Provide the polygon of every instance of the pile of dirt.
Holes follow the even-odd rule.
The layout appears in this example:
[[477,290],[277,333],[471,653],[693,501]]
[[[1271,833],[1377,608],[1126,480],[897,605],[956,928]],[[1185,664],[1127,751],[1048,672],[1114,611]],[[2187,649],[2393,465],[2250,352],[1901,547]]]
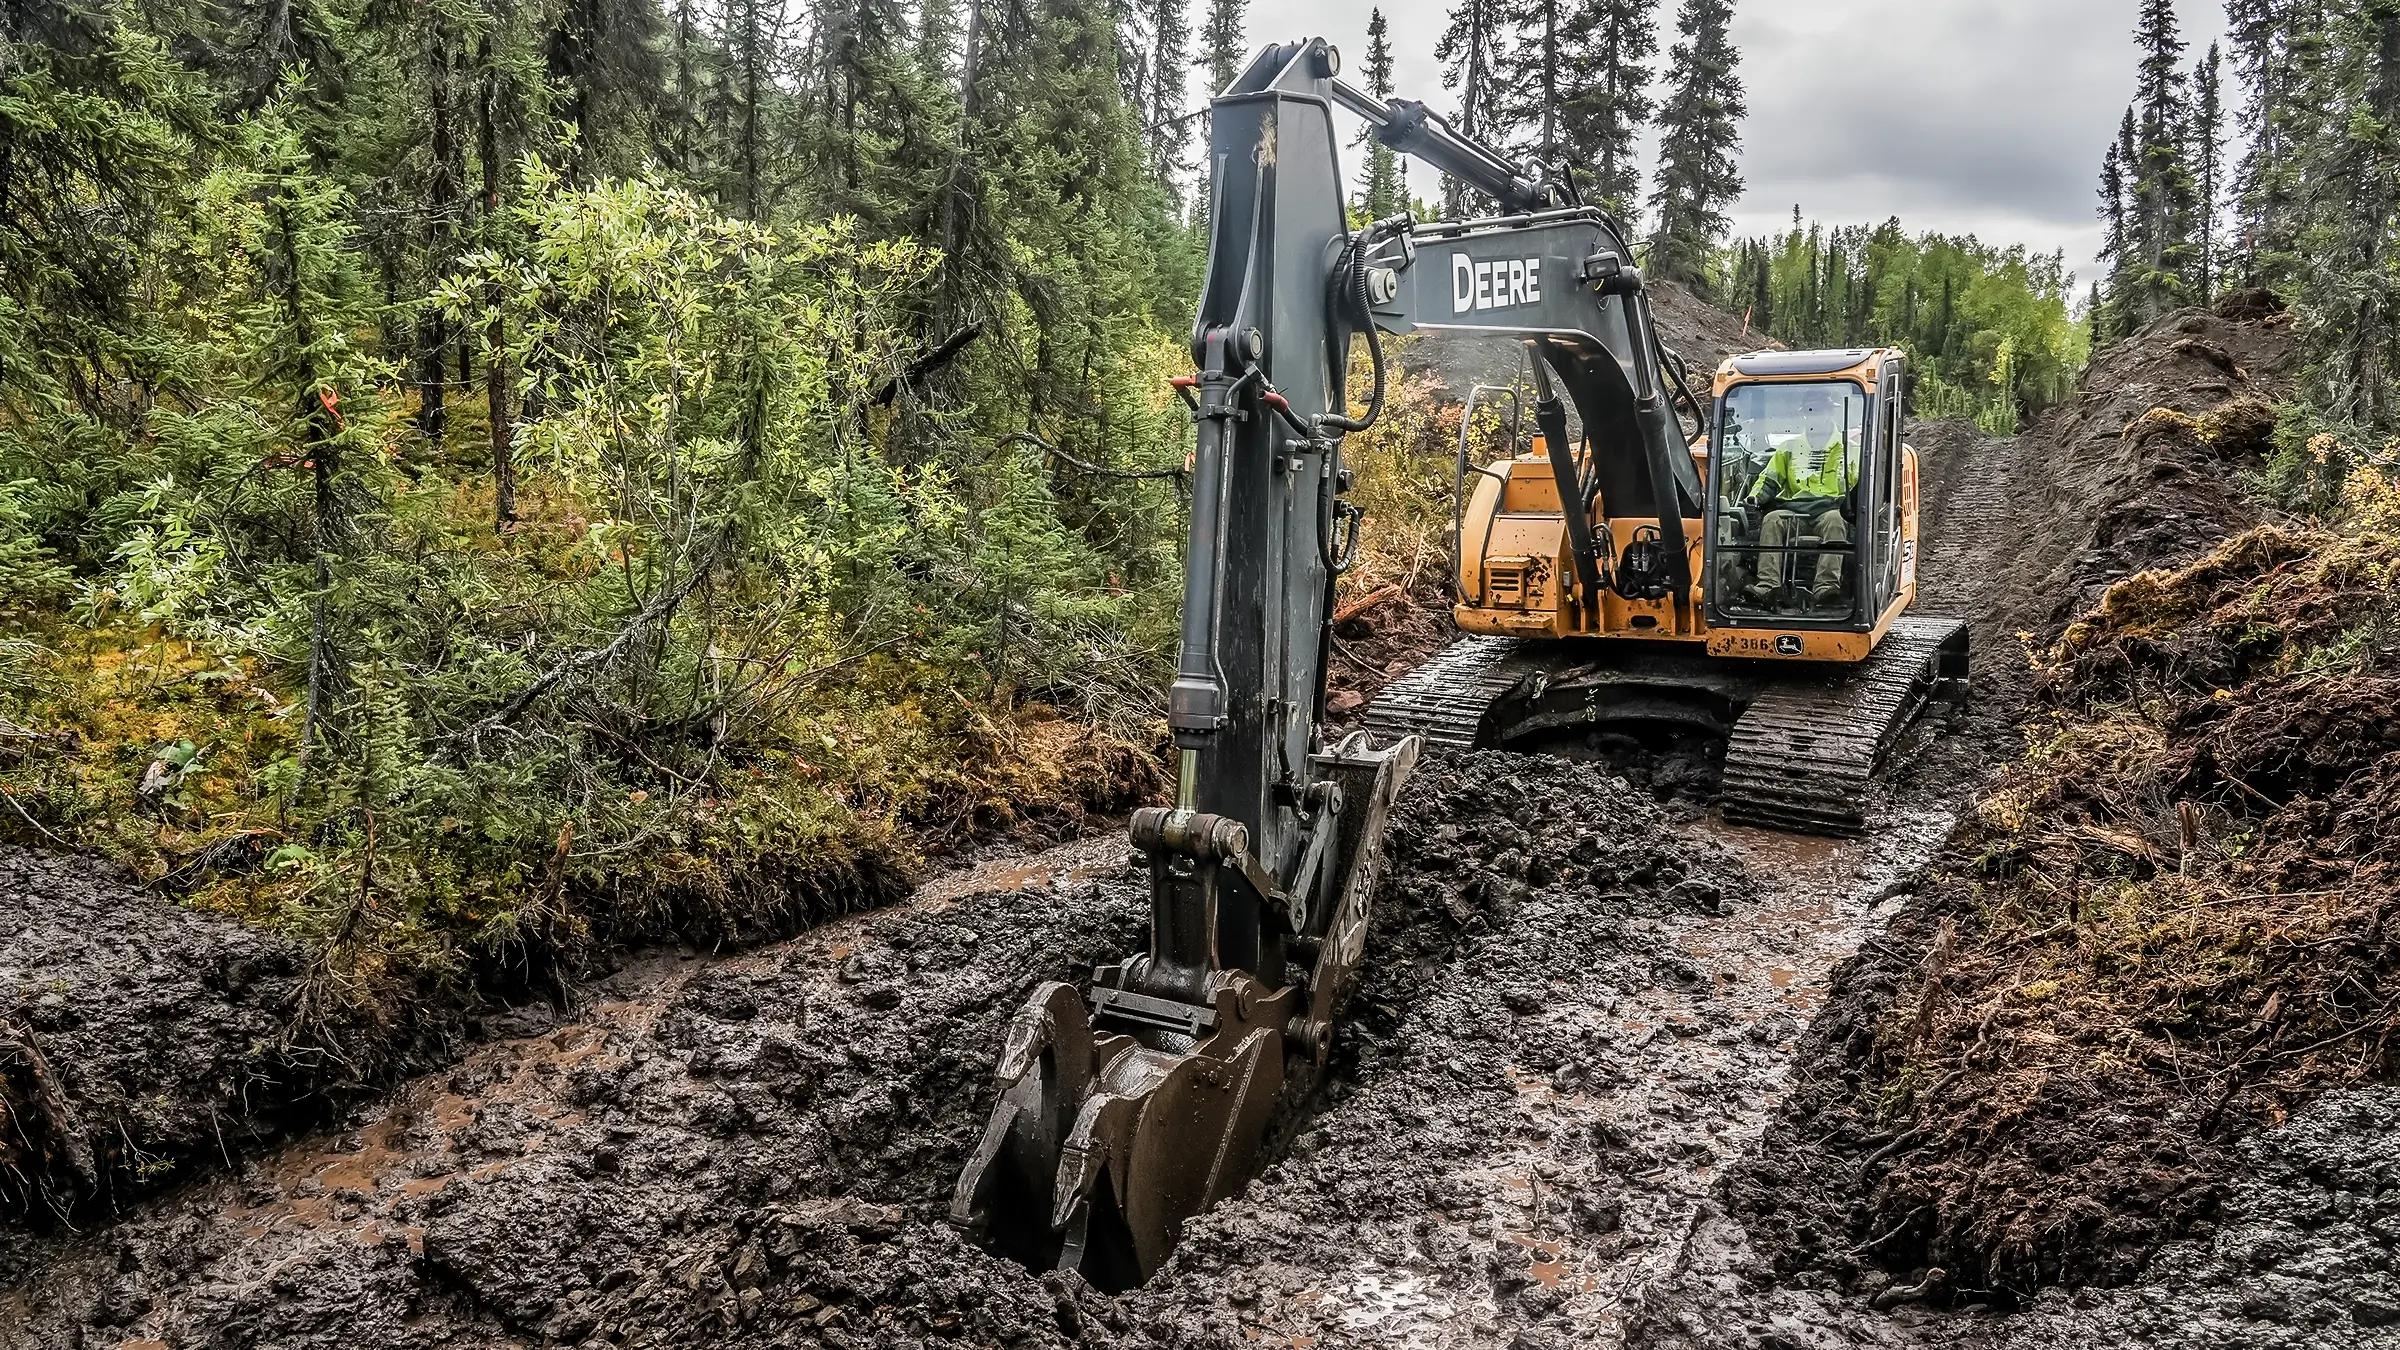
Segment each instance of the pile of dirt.
[[[1952,1301],[2013,1304],[2046,1287],[2132,1280],[2164,1243],[2214,1223],[2240,1167],[2240,1141],[2331,1086],[2387,1074],[2391,1008],[2400,1004],[2400,955],[2388,933],[2400,857],[2382,824],[2399,805],[2400,741],[2387,712],[2400,689],[2395,540],[2374,528],[2311,535],[2266,528],[2211,542],[2189,566],[2111,579],[2134,562],[2189,559],[2194,539],[2243,517],[2232,470],[2262,447],[2272,418],[2220,377],[2181,411],[2146,409],[2128,418],[2115,462],[2085,485],[2145,481],[2145,491],[2083,504],[2093,543],[2066,564],[2079,584],[2103,585],[2092,607],[2040,653],[2029,682],[2042,700],[2029,759],[2004,771],[1891,930],[1837,975],[1834,994],[1803,1050],[1804,1086],[1730,1193],[1756,1239],[1784,1271],[1824,1270],[1863,1288],[1928,1278]],[[2095,383],[2122,391],[2129,372],[2222,370],[2220,346],[2192,353],[2194,325],[2178,320],[2103,358]],[[2279,332],[2202,316],[2199,332],[2231,331],[2264,365]],[[2097,436],[2086,411],[2063,422],[2087,445]]]
[[2378,1086],[2329,1093],[2277,1127],[2237,1146],[2221,1224],[2212,1235],[2173,1242],[2154,1255],[2140,1284],[2113,1290],[2046,1291],[2017,1318],[1961,1343],[1996,1350],[2083,1350],[2090,1346],[2199,1347],[2243,1346],[2251,1350],[2303,1350],[2330,1345],[2388,1345],[2400,1320],[2400,1273],[2392,1270],[2390,1232],[2400,1221],[2400,1192],[2391,1183],[2400,1172],[2400,1090]]
[[1785,349],[1786,344],[1752,328],[1748,316],[1723,309],[1678,282],[1654,281],[1649,288],[1654,326],[1665,345],[1688,361],[1697,392],[1705,396],[1705,384],[1724,359],[1756,351]]
[[1385,684],[1415,668],[1454,640],[1446,558],[1438,560],[1446,575],[1438,577],[1419,576],[1413,586],[1404,590],[1396,582],[1387,592],[1361,597],[1369,602],[1335,625],[1333,651],[1328,665],[1327,710],[1329,723],[1339,731],[1356,727],[1367,703]]
[[2047,410],[2017,442],[2026,458],[2009,477],[2011,490],[2038,493],[2039,506],[2011,557],[2040,562],[2041,572],[2019,564],[2025,592],[2047,607],[2025,626],[2049,628],[2093,606],[2106,586],[2139,570],[2187,563],[2257,520],[2243,483],[2271,447],[2272,403],[2287,391],[2299,363],[2291,316],[2254,291],[2229,297],[2216,311],[2186,310],[2165,317],[2140,334],[2094,356],[2075,401]]
[[[1746,1026],[1647,1027],[1629,1039],[1602,1012],[1653,987],[1706,990],[1718,977],[1671,956],[1660,922],[1713,915],[1748,898],[1741,866],[1717,848],[1676,844],[1652,803],[1606,776],[1492,757],[1430,760],[1398,812],[1391,875],[1325,1116],[1246,1198],[1203,1220],[1156,1288],[1116,1299],[985,1256],[942,1222],[950,1185],[990,1106],[989,1069],[1005,1019],[1037,979],[1074,979],[1141,942],[1147,891],[1132,871],[862,914],[746,957],[654,961],[619,973],[580,1018],[476,1050],[451,1074],[419,1081],[340,1131],[262,1159],[234,1177],[135,1206],[118,1224],[87,1236],[0,1235],[0,1295],[25,1315],[0,1322],[0,1347],[81,1345],[93,1334],[179,1343],[448,1346],[517,1338],[633,1344],[1224,1343],[1240,1287],[1212,1274],[1278,1229],[1281,1252],[1297,1252],[1292,1213],[1323,1229],[1337,1213],[1388,1236],[1411,1234],[1436,1173],[1467,1174],[1526,1126],[1516,1104],[1540,1073],[1563,1095],[1618,1082],[1634,1046],[1697,1035],[1755,1046]],[[1636,1132],[1567,1141],[1585,1181],[1540,1179],[1550,1209],[1595,1231],[1636,1223],[1640,1208],[1601,1192]],[[1355,1251],[1314,1239],[1315,1269],[1355,1271]],[[1488,1235],[1447,1253],[1462,1270],[1494,1255]],[[1419,1117],[1424,1149],[1395,1146]],[[1470,1235],[1474,1216],[1459,1210],[1444,1225]]]
[[341,1071],[331,1048],[293,1046],[287,1036],[303,991],[305,963],[298,947],[230,919],[183,910],[136,886],[128,875],[94,860],[0,846],[0,1221],[49,1224],[116,1203],[181,1175],[199,1160],[225,1158],[308,1111],[309,1100]]

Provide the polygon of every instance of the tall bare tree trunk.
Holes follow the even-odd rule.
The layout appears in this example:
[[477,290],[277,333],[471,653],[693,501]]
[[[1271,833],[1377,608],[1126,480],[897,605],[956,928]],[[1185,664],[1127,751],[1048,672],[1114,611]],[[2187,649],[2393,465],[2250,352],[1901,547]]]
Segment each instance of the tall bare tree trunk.
[[[437,17],[430,28],[428,61],[432,164],[428,184],[428,230],[426,271],[436,277],[448,268],[453,259],[460,191],[459,154],[451,113],[452,43],[448,22]],[[447,321],[438,307],[429,307],[420,321],[420,402],[417,423],[422,435],[439,445],[446,429],[446,357],[450,336]]]
[[[516,520],[513,434],[508,389],[511,378],[506,352],[506,327],[496,308],[484,332],[486,389],[494,495],[494,527],[505,532]],[[481,164],[483,217],[487,223],[499,216],[504,171],[499,132],[500,75],[494,64],[491,33],[487,31],[480,42],[479,63],[481,71],[478,126],[478,154]]]

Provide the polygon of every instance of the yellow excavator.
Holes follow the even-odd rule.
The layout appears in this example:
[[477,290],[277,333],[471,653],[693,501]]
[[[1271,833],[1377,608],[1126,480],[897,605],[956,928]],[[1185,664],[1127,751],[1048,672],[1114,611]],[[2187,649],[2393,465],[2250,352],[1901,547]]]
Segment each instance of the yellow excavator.
[[[1152,914],[1147,949],[1095,968],[1086,985],[1041,984],[1009,1023],[995,1069],[997,1103],[953,1190],[951,1220],[992,1252],[1118,1291],[1146,1281],[1169,1257],[1185,1220],[1245,1186],[1281,1130],[1305,1116],[1366,953],[1386,821],[1424,743],[1521,744],[1541,729],[1648,717],[1708,722],[1730,735],[1726,797],[1754,817],[1824,828],[1853,819],[1865,772],[1940,678],[1963,673],[1963,638],[1903,616],[1913,589],[1914,464],[1899,443],[1901,363],[1894,352],[1745,356],[1722,372],[1697,446],[1664,389],[1689,383],[1657,339],[1623,225],[1573,192],[1455,131],[1420,102],[1373,97],[1340,80],[1335,49],[1315,39],[1264,49],[1211,107],[1209,258],[1181,389],[1196,422],[1178,668],[1166,702],[1181,765],[1175,804],[1136,812],[1129,840],[1147,862]],[[1536,370],[1536,451],[1485,467],[1460,462],[1458,623],[1468,636],[1373,703],[1369,729],[1334,739],[1325,718],[1336,581],[1355,555],[1360,520],[1342,447],[1381,416],[1388,377],[1381,333],[1478,332],[1525,343]],[[1334,107],[1493,203],[1487,218],[1429,223],[1404,214],[1355,226],[1347,216]],[[1373,383],[1356,413],[1346,387],[1353,339],[1365,341]]]
[[1724,361],[1705,402],[1692,396],[1680,363],[1657,346],[1632,360],[1637,388],[1651,370],[1682,388],[1676,403],[1695,417],[1686,452],[1648,477],[1639,437],[1569,437],[1549,367],[1533,363],[1538,433],[1527,454],[1477,465],[1468,452],[1480,401],[1515,402],[1515,389],[1477,386],[1461,428],[1455,525],[1454,621],[1466,638],[1382,691],[1366,712],[1367,727],[1457,746],[1530,747],[1597,729],[1680,732],[1724,745],[1720,797],[1728,821],[1837,835],[1864,830],[1869,781],[1894,741],[1930,698],[1963,694],[1968,656],[1965,625],[1911,615],[1920,552],[1917,456],[1903,441],[1907,358],[1896,348],[1758,352]]

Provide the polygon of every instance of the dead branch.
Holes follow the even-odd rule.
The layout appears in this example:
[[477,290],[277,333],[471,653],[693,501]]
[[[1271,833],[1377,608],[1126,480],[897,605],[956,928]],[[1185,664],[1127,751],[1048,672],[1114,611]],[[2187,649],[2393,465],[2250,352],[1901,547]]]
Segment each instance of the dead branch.
[[910,361],[900,374],[877,389],[870,401],[877,406],[890,406],[904,387],[913,393],[926,380],[957,357],[960,352],[981,334],[982,328],[980,321],[963,326]]
[[1334,614],[1334,621],[1337,625],[1354,619],[1400,596],[1402,592],[1400,585],[1388,583],[1363,596],[1340,606]]
[[1100,476],[1134,480],[1183,478],[1187,471],[1182,467],[1160,470],[1117,470],[1079,459],[1040,437],[1028,432],[1011,432],[999,438],[1002,445],[1021,442],[1033,445],[1051,457],[1079,471]]
[[680,605],[712,571],[716,558],[724,549],[726,540],[721,536],[717,544],[695,561],[684,577],[652,598],[604,647],[582,651],[558,663],[490,714],[463,729],[444,738],[439,754],[447,757],[459,744],[478,745],[482,736],[508,722],[529,705],[571,677],[602,668],[619,656],[656,624],[670,618]]
[[98,1176],[91,1147],[58,1076],[29,1031],[7,1017],[0,1017],[0,1049],[26,1064],[33,1091],[33,1108],[76,1176],[87,1186],[97,1186]]

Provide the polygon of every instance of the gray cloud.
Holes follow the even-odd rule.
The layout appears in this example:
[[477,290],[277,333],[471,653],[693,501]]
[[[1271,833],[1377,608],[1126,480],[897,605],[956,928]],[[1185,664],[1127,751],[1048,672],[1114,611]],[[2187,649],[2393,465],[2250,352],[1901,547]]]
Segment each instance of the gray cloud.
[[[2135,0],[1741,0],[1735,21],[1750,112],[1744,126],[1745,193],[1733,212],[1737,231],[1760,234],[1787,224],[1793,206],[1827,221],[1870,222],[1897,215],[1911,230],[1937,229],[2066,253],[2071,267],[2089,277],[2100,235],[2094,216],[2097,168],[2133,90]],[[1363,59],[1369,4],[1340,0],[1253,0],[1248,27],[1254,44],[1320,34],[1340,45],[1354,70]],[[1448,18],[1445,0],[1387,0],[1401,92],[1445,108],[1456,102],[1442,91],[1432,49]],[[2220,0],[2177,0],[2195,56],[2225,28]],[[1674,4],[1662,0],[1661,29],[1672,29]]]

